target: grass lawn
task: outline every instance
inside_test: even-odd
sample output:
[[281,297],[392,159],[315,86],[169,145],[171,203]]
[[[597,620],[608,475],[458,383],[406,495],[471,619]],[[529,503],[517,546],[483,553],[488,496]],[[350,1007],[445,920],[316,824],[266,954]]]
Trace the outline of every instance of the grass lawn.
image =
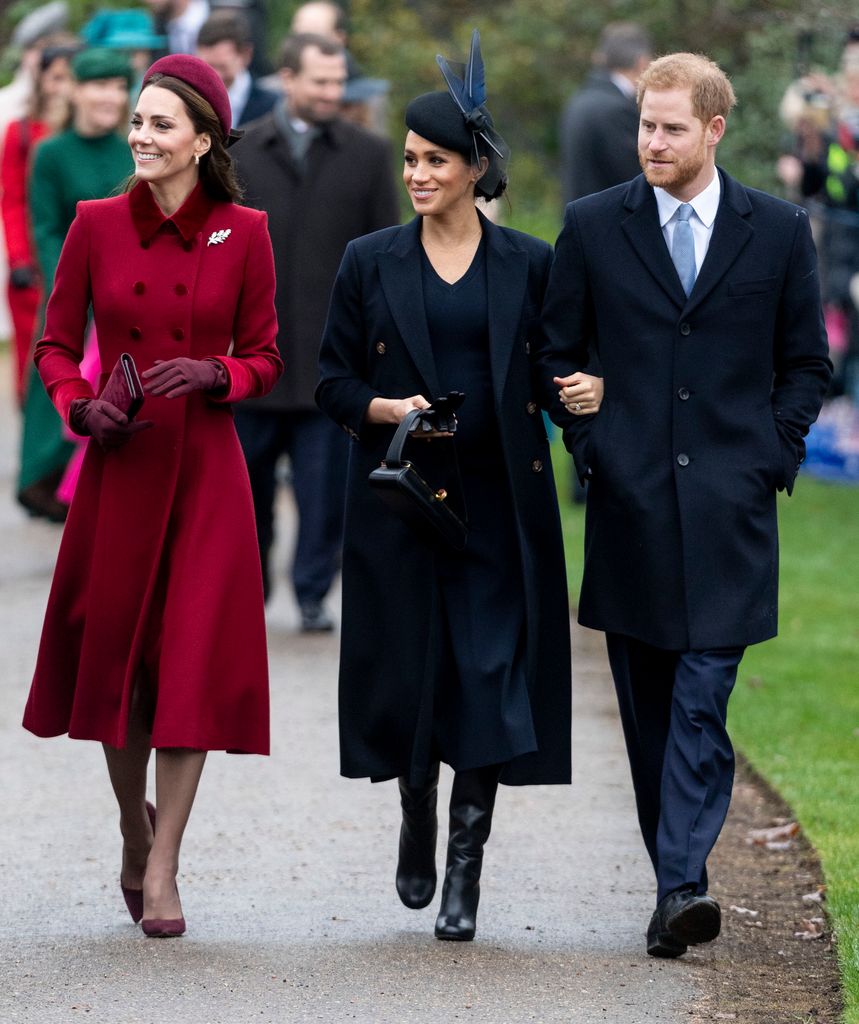
[[[779,497],[781,550],[780,635],[776,639],[749,649],[742,663],[730,710],[730,729],[735,742],[759,772],[775,786],[797,814],[804,831],[821,856],[827,883],[827,909],[836,935],[844,987],[846,1024],[859,1024],[859,488],[829,485],[801,475],[792,498]],[[582,568],[583,515],[581,507],[566,502],[571,459],[560,448],[555,454],[567,552],[571,595],[576,601]]]

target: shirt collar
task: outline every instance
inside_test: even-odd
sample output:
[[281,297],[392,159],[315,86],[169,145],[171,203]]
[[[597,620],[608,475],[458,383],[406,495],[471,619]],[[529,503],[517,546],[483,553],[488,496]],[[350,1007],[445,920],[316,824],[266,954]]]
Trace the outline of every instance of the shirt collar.
[[[718,171],[714,169],[714,175],[710,184],[693,198],[689,202],[701,222],[709,229],[712,225],[717,212],[721,193],[721,183]],[[672,218],[682,201],[673,196],[665,190],[659,187],[653,187],[658,210],[660,224],[662,228]]]
[[178,210],[171,217],[165,217],[146,182],[138,182],[129,195],[132,218],[141,240],[148,241],[167,223],[173,224],[185,242],[190,241],[202,227],[215,203],[205,192],[200,181],[195,187]]
[[619,73],[610,73],[610,78],[612,82],[627,98],[636,99],[636,86],[625,76]]
[[231,108],[233,124],[237,124],[247,104],[252,88],[253,80],[249,71],[245,68],[237,76],[228,90],[228,96]]

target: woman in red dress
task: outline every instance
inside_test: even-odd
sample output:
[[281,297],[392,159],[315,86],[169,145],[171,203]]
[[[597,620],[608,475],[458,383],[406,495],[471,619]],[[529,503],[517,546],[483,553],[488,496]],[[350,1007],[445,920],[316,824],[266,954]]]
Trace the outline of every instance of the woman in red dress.
[[[60,550],[24,725],[39,736],[68,735],[102,741],[119,808],[123,847],[121,882],[130,913],[148,935],[179,935],[186,929],[176,884],[181,841],[208,749],[265,754],[269,750],[267,665],[262,588],[251,496],[245,465],[233,425],[230,402],[268,392],[283,369],[277,351],[273,258],[264,214],[236,205],[238,193],[226,147],[232,139],[228,96],[217,74],[197,58],[174,54],[151,65],[128,134],[137,172],[131,190],[117,198],[81,203],[65,244],[35,359],[49,395],[66,423],[90,441]],[[129,422],[120,409],[97,397],[78,370],[89,303],[93,308],[102,365],[108,372],[126,350],[140,366],[147,396],[139,420]],[[154,748],[157,813],[146,802],[147,763]]]
[[19,403],[23,401],[24,385],[40,299],[37,263],[33,247],[27,197],[27,186],[32,153],[37,143],[47,135],[59,129],[66,117],[69,97],[74,80],[71,72],[70,59],[79,47],[75,45],[53,45],[43,50],[30,113],[26,116],[10,123],[2,143],[2,158],[0,162],[0,203],[9,269],[8,302],[13,324],[15,365],[15,391]]

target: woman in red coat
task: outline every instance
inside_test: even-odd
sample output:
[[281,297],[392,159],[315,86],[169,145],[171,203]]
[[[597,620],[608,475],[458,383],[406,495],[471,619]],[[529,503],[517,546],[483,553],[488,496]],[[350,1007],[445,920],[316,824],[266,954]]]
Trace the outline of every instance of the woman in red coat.
[[15,366],[15,388],[18,401],[22,402],[40,298],[36,256],[33,245],[27,196],[27,185],[33,149],[41,139],[59,128],[67,114],[69,96],[74,79],[71,72],[70,59],[79,47],[71,45],[53,45],[42,52],[30,114],[10,123],[0,149],[0,204],[9,270],[8,292],[7,297],[13,325]]
[[[121,882],[130,913],[149,935],[180,935],[185,929],[176,883],[181,840],[208,749],[267,754],[269,748],[267,663],[261,576],[248,478],[229,403],[268,392],[283,369],[276,348],[273,259],[264,214],[234,204],[238,192],[226,148],[231,139],[230,106],[219,77],[199,59],[176,54],[159,60],[148,70],[128,135],[137,173],[133,189],[117,198],[81,203],[62,252],[35,363],[64,421],[91,440],[60,550],[24,725],[39,736],[68,735],[103,742],[124,840]],[[147,394],[140,420],[130,422],[119,409],[95,395],[78,370],[89,303],[93,306],[102,366],[109,371],[126,350],[141,368]],[[147,763],[153,747],[156,751],[157,828],[145,801]]]

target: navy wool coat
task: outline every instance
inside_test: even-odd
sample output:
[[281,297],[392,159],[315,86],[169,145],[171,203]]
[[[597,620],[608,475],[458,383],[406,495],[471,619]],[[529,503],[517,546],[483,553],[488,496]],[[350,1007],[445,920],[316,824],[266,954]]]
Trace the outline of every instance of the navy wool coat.
[[[320,354],[319,406],[351,435],[343,561],[343,621],[340,672],[341,767],[347,777],[404,775],[409,773],[423,695],[434,685],[441,615],[434,584],[433,554],[380,501],[366,480],[385,455],[394,427],[365,423],[365,411],[373,397],[405,397],[422,393],[430,402],[440,394],[422,299],[419,217],[406,225],[377,232],[349,243],[336,281]],[[539,328],[539,315],[551,260],[551,247],[524,234],[496,226],[483,219],[487,248],[490,356],[496,418],[518,525],[518,550],[499,551],[497,557],[519,561],[525,598],[527,680],[539,750],[510,762],[501,778],[508,784],[561,783],[570,781],[570,674],[569,619],[561,532],[547,438],[532,379],[531,343]]]
[[538,359],[547,376],[586,366],[591,350],[597,351],[605,378],[605,398],[597,416],[572,418],[556,411],[581,475],[590,469],[585,565],[578,620],[584,625],[633,637],[660,648],[683,650],[748,645],[774,636],[777,630],[778,555],[776,490],[791,490],[804,450],[803,438],[818,412],[832,372],[822,318],[815,252],[805,210],[744,186],[721,171],[722,194],[707,255],[690,296],[685,296],[660,229],[654,192],[642,177],[570,204],[558,243],[544,308],[544,334]]

